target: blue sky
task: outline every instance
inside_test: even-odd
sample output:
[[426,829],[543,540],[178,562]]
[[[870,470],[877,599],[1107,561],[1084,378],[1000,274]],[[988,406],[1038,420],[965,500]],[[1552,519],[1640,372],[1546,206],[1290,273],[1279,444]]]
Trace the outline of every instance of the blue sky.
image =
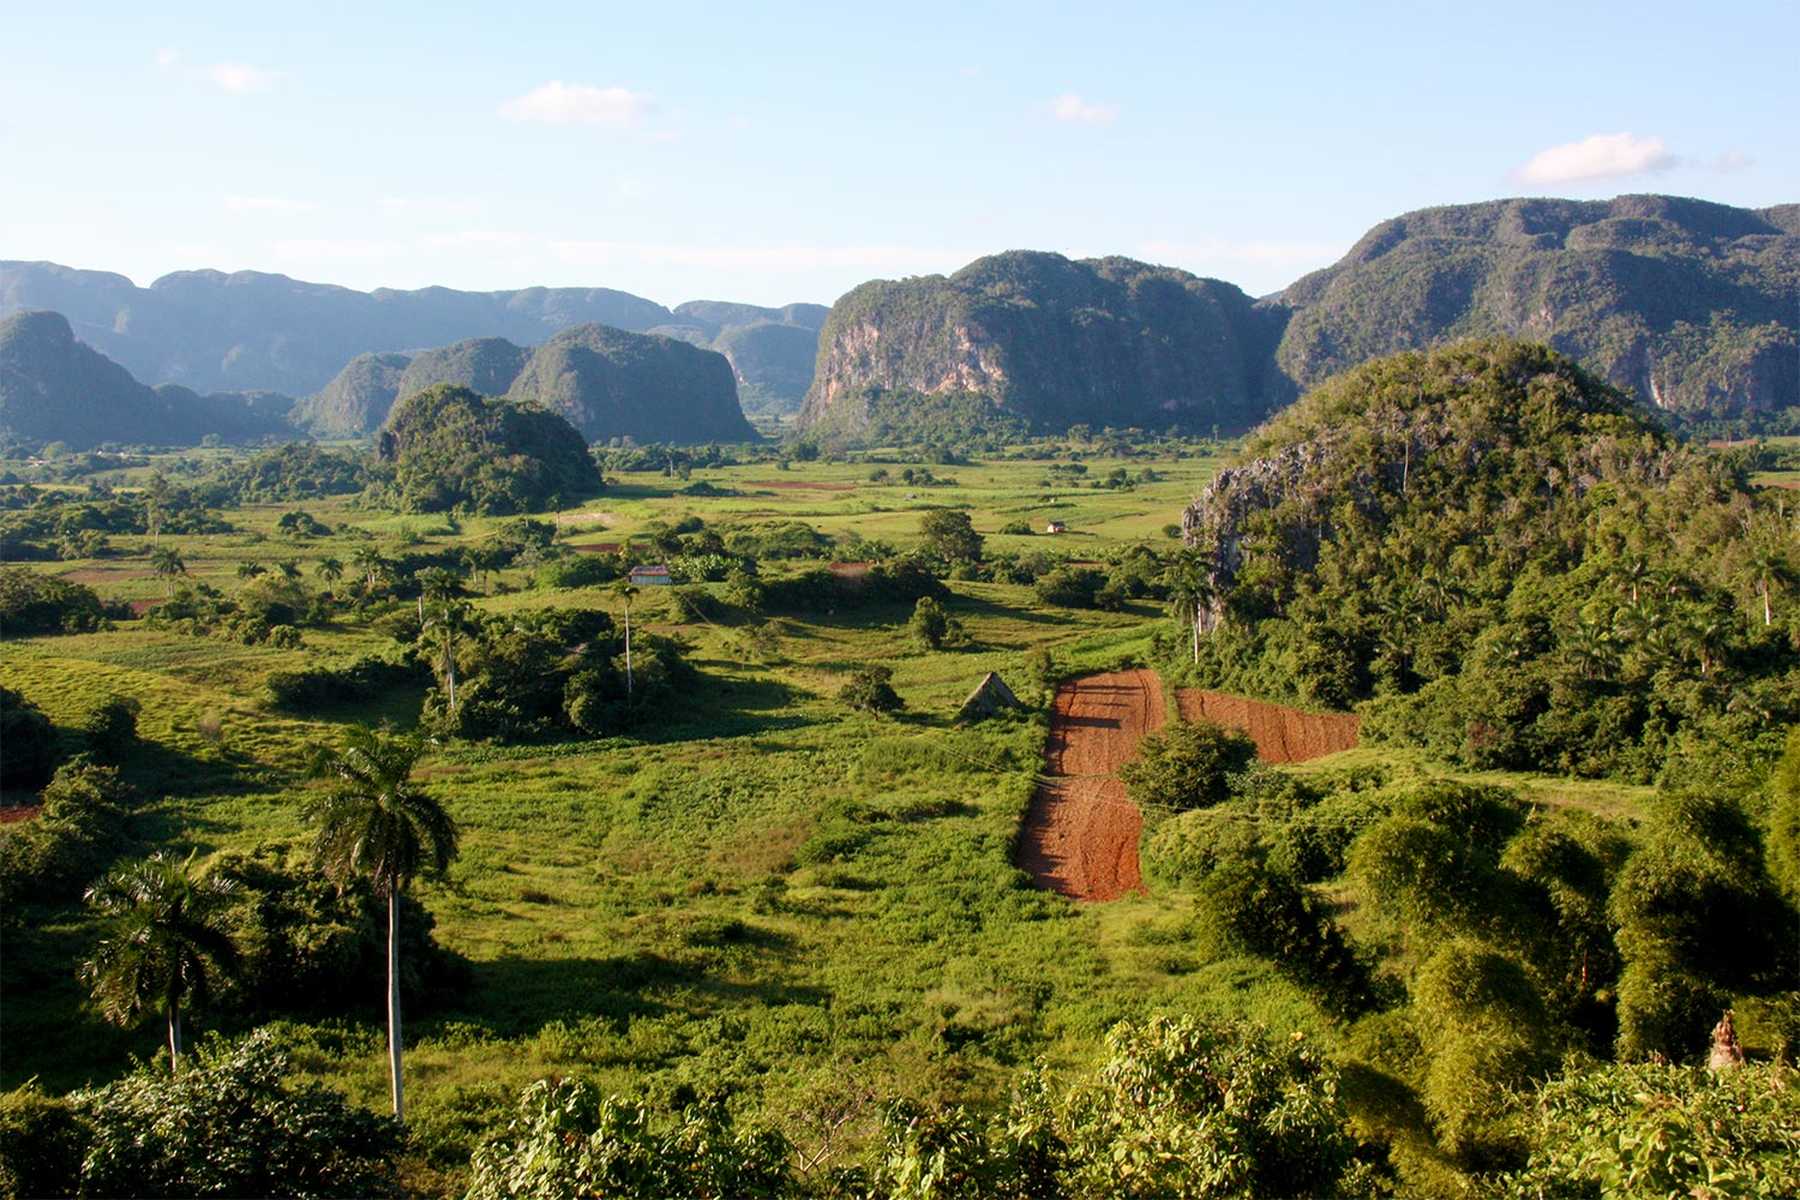
[[180,268],[258,269],[358,287],[581,285],[617,287],[659,300],[829,301],[863,279],[952,270],[979,254],[1019,247],[1140,257],[1223,278],[1261,295],[1337,258],[1375,221],[1415,208],[1527,193],[1589,197],[1658,190],[1753,206],[1800,201],[1800,4],[1584,4],[1451,5],[407,4],[218,5],[8,4],[0,59],[0,255],[124,272],[140,283]]

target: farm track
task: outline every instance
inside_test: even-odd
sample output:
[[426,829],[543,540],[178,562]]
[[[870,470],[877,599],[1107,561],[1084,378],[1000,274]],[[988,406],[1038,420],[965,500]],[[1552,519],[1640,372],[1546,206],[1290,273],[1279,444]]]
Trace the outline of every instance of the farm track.
[[1271,763],[1297,763],[1356,747],[1361,718],[1353,714],[1319,714],[1221,692],[1181,688],[1176,694],[1181,718],[1190,721],[1204,720],[1247,733],[1255,743],[1260,760]]
[[1142,735],[1162,727],[1166,718],[1161,682],[1154,672],[1141,669],[1094,675],[1063,684],[1057,692],[1045,754],[1045,776],[1023,824],[1016,859],[1017,865],[1031,874],[1039,886],[1080,900],[1109,900],[1142,890],[1138,844],[1143,820],[1116,775],[1118,768],[1135,757]]

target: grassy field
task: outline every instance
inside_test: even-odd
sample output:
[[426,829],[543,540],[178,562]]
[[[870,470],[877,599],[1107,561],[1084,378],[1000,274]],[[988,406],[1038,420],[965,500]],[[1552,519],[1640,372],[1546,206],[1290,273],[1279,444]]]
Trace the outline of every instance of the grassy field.
[[[704,680],[677,717],[636,737],[517,747],[454,745],[432,752],[423,773],[464,829],[463,852],[446,879],[419,887],[442,943],[472,963],[472,986],[411,1020],[407,1065],[422,1187],[449,1186],[480,1129],[502,1118],[519,1086],[542,1075],[580,1070],[613,1089],[662,1097],[718,1086],[780,1118],[803,1147],[824,1136],[823,1115],[879,1095],[988,1098],[1030,1060],[1082,1061],[1114,1020],[1166,1008],[1244,1015],[1329,1038],[1331,1025],[1309,997],[1262,961],[1214,954],[1178,893],[1086,907],[1034,889],[1012,863],[1013,840],[1041,764],[1045,717],[1038,711],[965,729],[951,723],[958,704],[988,670],[1026,691],[1028,655],[1048,647],[1070,673],[1144,658],[1162,613],[1145,603],[1119,613],[1044,609],[1024,586],[954,581],[950,608],[972,635],[969,648],[926,654],[910,644],[901,607],[815,619],[776,618],[761,640],[733,624],[672,625],[667,596],[648,588],[634,611],[648,628],[683,639]],[[411,721],[418,696],[297,719],[270,711],[259,690],[269,672],[376,649],[385,639],[353,624],[308,631],[298,651],[250,647],[126,623],[108,632],[0,643],[0,683],[24,692],[62,722],[106,694],[139,697],[145,741],[131,772],[152,787],[143,837],[203,854],[302,841],[303,761],[351,721]],[[1041,462],[931,468],[949,487],[870,482],[873,464],[769,464],[695,471],[691,480],[625,473],[599,501],[554,515],[569,544],[621,541],[692,514],[718,530],[795,519],[829,533],[911,545],[926,507],[965,506],[992,548],[1037,548],[1082,559],[1136,541],[1159,544],[1216,464],[1200,458],[1089,463],[1089,478],[1151,466],[1161,479],[1123,491],[1053,484]],[[85,1010],[70,968],[93,934],[82,918],[60,915],[11,948],[0,1085],[37,1077],[54,1089],[111,1078],[158,1045],[156,1029],[120,1033]],[[305,1070],[376,1108],[386,1103],[381,980],[372,978],[343,1021],[294,1021],[287,1033]],[[290,504],[227,512],[234,533],[177,539],[190,576],[230,591],[242,561],[300,563],[350,554],[350,538],[283,539],[275,523]],[[481,538],[493,522],[397,516],[334,503],[303,506],[323,522],[368,530],[382,547],[438,547]],[[155,601],[167,592],[134,538],[114,538],[119,558],[42,565],[117,598]],[[834,697],[848,671],[872,661],[890,665],[907,709],[892,720],[850,714]],[[1642,789],[1548,779],[1484,776],[1521,786],[1531,798],[1628,816]],[[617,608],[607,589],[530,590],[515,572],[475,605],[496,611],[539,606]],[[1435,769],[1424,761],[1360,748],[1338,760]],[[1066,521],[1066,535],[999,535],[1001,524]],[[679,494],[702,481],[720,495]]]

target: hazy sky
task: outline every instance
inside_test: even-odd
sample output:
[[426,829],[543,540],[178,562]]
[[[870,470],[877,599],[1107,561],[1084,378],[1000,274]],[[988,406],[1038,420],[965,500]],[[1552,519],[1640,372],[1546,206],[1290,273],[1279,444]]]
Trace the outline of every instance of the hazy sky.
[[1375,221],[1415,208],[1521,194],[1591,197],[1659,190],[1757,207],[1800,200],[1800,3],[1761,4],[1026,4],[379,4],[258,5],[6,3],[0,33],[0,255],[118,271],[142,284],[177,268],[261,269],[357,287],[588,285],[622,288],[668,304],[691,298],[828,302],[863,279],[952,270],[979,254],[1020,247],[1147,258],[1230,280],[1260,295],[1337,258]]

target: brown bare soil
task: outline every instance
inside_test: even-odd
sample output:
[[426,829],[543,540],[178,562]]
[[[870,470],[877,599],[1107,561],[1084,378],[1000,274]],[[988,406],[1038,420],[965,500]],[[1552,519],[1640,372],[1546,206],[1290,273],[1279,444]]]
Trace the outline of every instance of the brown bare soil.
[[851,491],[855,489],[856,484],[845,482],[791,480],[776,481],[765,480],[750,480],[749,485],[776,490],[810,490],[833,491]]
[[1146,669],[1093,675],[1061,685],[1057,693],[1046,750],[1045,777],[1022,827],[1016,860],[1043,887],[1080,900],[1110,900],[1142,889],[1138,850],[1142,818],[1115,772],[1136,755],[1141,736],[1162,726],[1165,720],[1162,686],[1156,674]]
[[154,571],[145,568],[123,567],[95,567],[80,569],[63,573],[58,577],[71,582],[89,585],[111,584],[141,579],[155,578]]
[[1256,744],[1259,759],[1272,763],[1300,762],[1356,747],[1360,720],[1355,714],[1319,714],[1220,692],[1183,689],[1176,694],[1181,716],[1188,721],[1205,720],[1247,733]]
[[19,805],[13,806],[0,807],[0,824],[6,824],[24,821],[34,818],[42,811],[42,805]]

